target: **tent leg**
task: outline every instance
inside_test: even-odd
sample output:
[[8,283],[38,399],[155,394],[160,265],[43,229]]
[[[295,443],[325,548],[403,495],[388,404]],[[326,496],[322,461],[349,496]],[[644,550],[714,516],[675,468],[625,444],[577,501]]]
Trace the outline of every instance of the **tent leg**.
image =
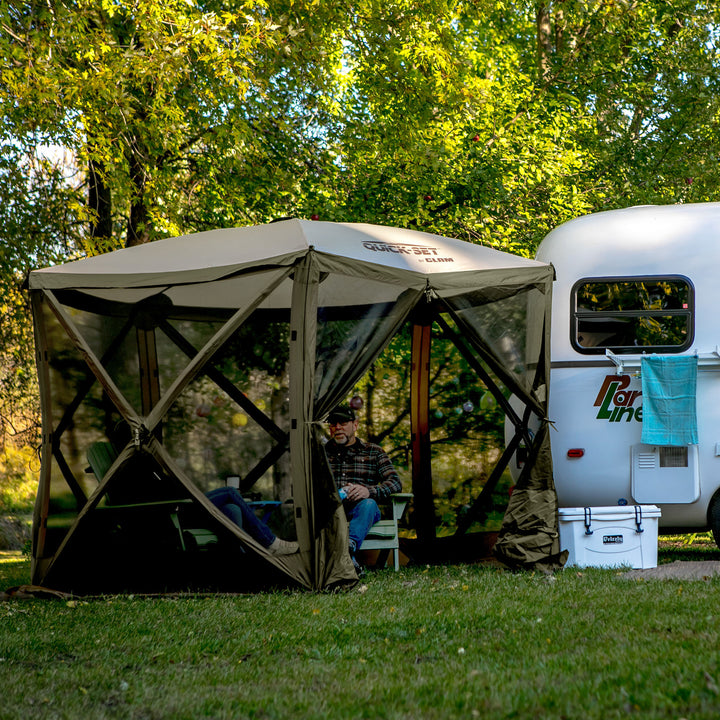
[[415,324],[412,331],[411,360],[411,436],[412,458],[412,481],[414,497],[414,517],[418,540],[423,541],[431,541],[435,539],[436,532],[435,513],[432,489],[431,452],[429,423],[429,378],[430,362],[431,324]]

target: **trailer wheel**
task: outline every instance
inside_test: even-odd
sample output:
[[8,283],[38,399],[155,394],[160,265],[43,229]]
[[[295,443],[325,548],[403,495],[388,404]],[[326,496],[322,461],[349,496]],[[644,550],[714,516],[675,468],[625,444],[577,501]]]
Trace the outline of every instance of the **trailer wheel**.
[[710,509],[708,515],[709,522],[714,540],[717,546],[720,548],[720,496],[716,495],[711,502]]

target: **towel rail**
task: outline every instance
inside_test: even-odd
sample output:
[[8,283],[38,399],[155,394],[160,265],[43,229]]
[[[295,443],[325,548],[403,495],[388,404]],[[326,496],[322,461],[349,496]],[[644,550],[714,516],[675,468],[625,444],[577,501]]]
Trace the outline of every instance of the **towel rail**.
[[[617,355],[607,348],[606,353],[606,357],[616,366],[618,374],[631,374],[640,375],[642,357],[647,353]],[[693,354],[698,357],[698,372],[720,372],[720,346],[716,346],[713,351],[700,353],[696,349]]]

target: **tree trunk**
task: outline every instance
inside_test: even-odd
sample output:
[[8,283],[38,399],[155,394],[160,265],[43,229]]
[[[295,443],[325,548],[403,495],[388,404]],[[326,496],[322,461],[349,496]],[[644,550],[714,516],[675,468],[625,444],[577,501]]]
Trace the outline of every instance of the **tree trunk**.
[[91,159],[88,166],[88,206],[92,213],[89,229],[90,238],[94,240],[108,239],[112,237],[112,198],[110,188],[106,183],[102,169],[95,161]]
[[133,189],[127,229],[126,247],[134,246],[149,242],[150,238],[148,220],[149,216],[145,198],[145,193],[147,177],[146,168],[146,160],[147,154],[144,150],[143,143],[133,136],[128,153],[129,173]]
[[549,2],[540,1],[536,5],[537,50],[537,69],[539,82],[544,83],[547,79],[550,67],[550,58],[552,54],[553,47],[552,40],[552,31],[550,17]]

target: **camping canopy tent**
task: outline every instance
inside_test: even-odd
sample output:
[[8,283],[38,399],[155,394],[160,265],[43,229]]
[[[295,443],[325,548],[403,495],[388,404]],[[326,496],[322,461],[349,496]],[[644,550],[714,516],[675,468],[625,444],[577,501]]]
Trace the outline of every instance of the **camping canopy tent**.
[[[441,322],[511,416],[518,432],[501,459],[504,463],[523,440],[529,449],[528,463],[511,499],[497,546],[499,558],[520,566],[546,562],[558,554],[557,512],[546,430],[532,437],[526,428],[530,414],[545,418],[549,357],[549,317],[553,271],[549,265],[427,233],[371,225],[312,222],[293,219],[256,227],[217,230],[168,239],[32,272],[29,279],[35,325],[43,422],[42,465],[33,529],[33,582],[78,592],[228,587],[285,580],[309,588],[323,588],[357,579],[347,552],[347,525],[320,443],[319,424],[348,393],[403,324],[412,321],[412,473],[419,536],[432,524],[432,487],[429,483],[428,386],[429,326]],[[210,503],[204,494],[231,476],[239,476],[242,493],[258,492],[263,510],[276,501],[273,518],[286,524],[281,536],[297,535],[299,554],[274,558]],[[524,412],[516,415],[487,369],[524,405]],[[88,451],[108,448],[105,468],[88,467]]]

